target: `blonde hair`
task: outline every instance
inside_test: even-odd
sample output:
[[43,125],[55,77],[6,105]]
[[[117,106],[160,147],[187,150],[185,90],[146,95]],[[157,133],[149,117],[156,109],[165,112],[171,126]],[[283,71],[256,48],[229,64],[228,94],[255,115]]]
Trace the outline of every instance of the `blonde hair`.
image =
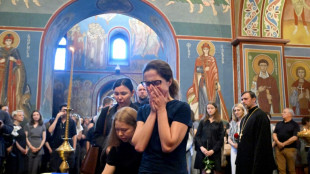
[[[20,112],[22,112],[24,115],[24,111],[22,110],[16,110],[12,112],[12,116],[13,118]],[[14,118],[14,120],[15,120],[15,119]]]
[[76,129],[79,131],[83,130],[83,127],[82,127],[80,118],[82,117],[78,116],[80,115],[75,113],[72,115],[73,116],[71,117],[76,119]]
[[108,141],[106,145],[106,149],[108,147],[115,147],[119,146],[121,141],[118,137],[116,133],[115,126],[115,122],[117,121],[122,122],[128,125],[133,127],[134,129],[136,128],[136,124],[137,112],[136,110],[130,107],[124,107],[120,109],[115,113],[115,117],[113,121],[111,130],[108,137]]
[[246,115],[247,113],[247,112],[244,106],[240,103],[236,104],[232,107],[232,120],[237,121],[238,121],[238,119],[234,112],[234,109],[237,107],[241,109],[242,109],[243,113],[242,117]]

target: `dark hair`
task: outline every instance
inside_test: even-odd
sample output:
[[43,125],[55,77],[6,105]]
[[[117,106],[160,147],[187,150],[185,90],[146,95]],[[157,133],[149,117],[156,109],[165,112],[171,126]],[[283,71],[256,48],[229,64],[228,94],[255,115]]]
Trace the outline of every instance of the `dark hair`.
[[301,123],[302,125],[306,125],[308,121],[309,123],[310,121],[310,117],[308,116],[306,116],[302,118]]
[[63,107],[67,107],[67,103],[64,103],[59,106],[59,110],[60,112]]
[[179,86],[176,80],[173,79],[173,74],[171,69],[168,63],[164,61],[157,59],[155,60],[153,60],[146,64],[146,65],[143,70],[143,74],[148,71],[152,69],[156,71],[159,75],[167,81],[173,80],[169,88],[169,93],[172,98],[178,98]]
[[38,112],[40,116],[40,118],[38,122],[40,126],[43,125],[42,115],[41,114],[38,110],[35,110],[31,113],[30,122],[29,121],[30,125],[34,125],[35,121],[34,123],[33,114],[36,112]]
[[5,42],[7,39],[11,39],[12,41],[12,45],[14,42],[14,36],[11,34],[7,34],[3,39],[3,44],[5,44]]
[[303,70],[305,74],[306,77],[306,69],[303,67],[299,66],[298,68],[297,66],[296,73],[297,78],[298,76],[298,72],[299,70]]
[[256,98],[256,94],[252,91],[245,91],[241,94],[241,98],[244,94],[249,93],[251,98]]
[[113,90],[117,87],[122,86],[122,85],[126,87],[132,92],[133,90],[133,86],[131,80],[128,78],[123,78],[116,80],[114,84],[113,85]]
[[258,65],[260,65],[262,63],[266,63],[268,67],[269,64],[267,60],[263,59],[262,59],[258,61]]
[[115,126],[115,122],[117,121],[122,122],[126,124],[135,128],[136,128],[136,124],[137,112],[136,110],[130,107],[123,107],[116,112],[114,116],[116,116],[115,117],[113,121],[111,130],[108,137],[108,141],[106,145],[106,149],[108,147],[117,147],[119,146],[121,141],[118,137],[116,133]]
[[102,106],[106,106],[104,105],[109,104],[115,100],[111,97],[107,96],[105,96],[102,101]]
[[1,111],[2,107],[7,106],[3,104],[0,104],[0,109]]
[[[221,117],[219,111],[218,110],[218,106],[214,103],[209,103],[205,106],[207,107],[209,105],[213,105],[215,107],[216,111],[214,114],[214,121],[216,122],[220,122],[221,121]],[[206,111],[206,115],[204,121],[206,121],[212,116],[207,112],[207,108]]]

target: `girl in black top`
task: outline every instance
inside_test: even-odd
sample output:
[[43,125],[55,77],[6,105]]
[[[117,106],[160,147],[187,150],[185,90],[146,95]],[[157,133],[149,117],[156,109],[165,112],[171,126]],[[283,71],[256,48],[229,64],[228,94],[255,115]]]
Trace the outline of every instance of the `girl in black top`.
[[200,169],[203,174],[204,167],[203,160],[207,155],[210,161],[211,160],[215,162],[214,171],[215,174],[221,171],[221,149],[223,145],[224,135],[223,123],[221,120],[220,114],[219,114],[217,106],[215,103],[209,103],[207,106],[207,110],[205,119],[201,120],[199,124],[197,132],[194,140],[195,142],[195,148],[197,152],[195,161],[194,168],[199,169]]
[[100,114],[96,123],[93,139],[96,146],[100,146],[99,151],[101,153],[97,161],[96,170],[96,174],[100,173],[104,168],[106,161],[106,156],[104,146],[105,145],[107,140],[107,136],[108,136],[112,126],[112,122],[114,115],[117,111],[123,107],[130,107],[138,111],[138,107],[131,102],[131,98],[134,94],[133,86],[131,80],[128,78],[122,78],[117,80],[116,80],[113,86],[113,90],[115,101],[116,99],[117,104],[111,107],[107,107],[103,108]]
[[112,124],[112,128],[110,132],[106,149],[108,154],[107,159],[107,163],[102,174],[125,174],[123,173],[130,174],[137,174],[139,167],[142,155],[135,150],[134,146],[131,145],[131,140],[133,136],[136,126],[137,111],[132,108],[128,107],[123,107],[116,112],[115,117]]

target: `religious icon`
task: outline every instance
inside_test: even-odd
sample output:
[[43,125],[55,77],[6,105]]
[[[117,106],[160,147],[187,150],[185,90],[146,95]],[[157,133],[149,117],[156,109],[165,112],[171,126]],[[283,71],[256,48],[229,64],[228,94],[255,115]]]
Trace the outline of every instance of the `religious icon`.
[[206,107],[208,103],[216,103],[218,107],[222,117],[224,120],[228,120],[228,116],[223,98],[219,81],[218,69],[215,57],[213,57],[215,53],[215,47],[212,42],[208,41],[201,41],[197,46],[197,51],[200,56],[196,60],[194,70],[193,84],[188,90],[186,95],[188,102],[195,114],[195,118],[198,119],[202,118],[206,112]]
[[30,95],[30,90],[26,82],[26,74],[24,65],[21,59],[21,57],[17,48],[20,42],[20,39],[17,33],[13,31],[5,31],[0,34],[0,80],[1,78],[0,85],[0,103],[4,104],[9,106],[9,111],[11,112],[17,109],[23,109],[25,113],[31,108],[29,103]]
[[290,73],[290,77],[294,80],[292,84],[291,83],[291,88],[289,92],[289,99],[290,105],[294,111],[296,115],[309,115],[310,113],[310,81],[309,83],[310,77],[310,69],[309,65],[304,62],[299,61],[295,61],[291,66],[289,73]]
[[272,60],[269,56],[264,54],[260,54],[255,57],[252,64],[253,66],[253,70],[255,71],[256,75],[253,77],[252,82],[251,90],[256,93],[258,99],[258,103],[261,109],[266,112],[275,113],[280,113],[280,106],[279,102],[280,100],[280,96],[278,88],[276,79],[272,75],[272,74],[274,70],[274,64]]

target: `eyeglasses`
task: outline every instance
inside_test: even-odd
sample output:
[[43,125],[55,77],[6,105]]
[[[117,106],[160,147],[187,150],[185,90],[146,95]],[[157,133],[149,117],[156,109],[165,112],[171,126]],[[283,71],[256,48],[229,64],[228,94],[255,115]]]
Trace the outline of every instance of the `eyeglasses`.
[[152,84],[154,86],[158,86],[163,82],[160,80],[157,80],[153,81],[143,81],[140,83],[144,86],[150,86]]

